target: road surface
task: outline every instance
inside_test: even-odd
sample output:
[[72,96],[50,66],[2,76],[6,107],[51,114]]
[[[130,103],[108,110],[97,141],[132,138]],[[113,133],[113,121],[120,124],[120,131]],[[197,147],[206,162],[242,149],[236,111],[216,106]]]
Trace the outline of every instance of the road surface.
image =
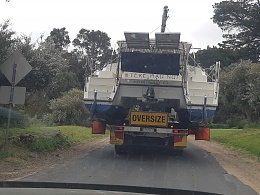
[[146,148],[132,151],[130,153],[119,156],[115,154],[113,145],[106,146],[80,156],[63,164],[49,170],[32,175],[22,179],[24,181],[36,181],[86,183],[103,184],[113,184],[139,186],[167,188],[182,189],[233,195],[239,194],[244,195],[258,194],[252,188],[244,184],[232,175],[230,175],[223,169],[212,155],[206,151],[190,143],[182,156],[174,155],[172,152],[154,148]]

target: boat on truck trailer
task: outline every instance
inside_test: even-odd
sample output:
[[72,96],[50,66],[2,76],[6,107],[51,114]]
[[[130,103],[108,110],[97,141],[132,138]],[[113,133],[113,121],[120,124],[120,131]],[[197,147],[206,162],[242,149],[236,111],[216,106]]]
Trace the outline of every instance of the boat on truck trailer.
[[205,70],[197,64],[190,52],[192,46],[190,43],[180,41],[180,33],[164,33],[166,23],[168,8],[164,6],[162,29],[160,33],[155,33],[155,39],[149,39],[149,33],[131,32],[124,32],[125,40],[118,41],[118,62],[109,64],[97,74],[87,78],[84,91],[84,101],[91,114],[92,120],[92,134],[104,134],[107,126],[110,131],[110,143],[115,145],[115,149],[116,153],[121,153],[128,145],[158,145],[173,148],[180,152],[187,147],[187,136],[190,134],[195,134],[195,139],[200,140],[210,140],[210,130],[207,126],[208,121],[212,118],[218,105],[219,87],[219,75],[220,63],[218,62],[211,66],[210,70]]

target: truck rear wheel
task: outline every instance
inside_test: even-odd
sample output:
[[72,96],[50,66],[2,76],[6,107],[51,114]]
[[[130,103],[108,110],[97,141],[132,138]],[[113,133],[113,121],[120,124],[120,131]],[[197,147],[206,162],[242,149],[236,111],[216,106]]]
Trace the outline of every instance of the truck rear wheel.
[[178,156],[182,156],[184,151],[184,149],[180,149],[182,148],[178,149],[174,149],[174,153]]
[[118,155],[122,154],[123,152],[124,154],[124,149],[123,145],[115,145],[115,153]]
[[176,155],[181,156],[183,155],[183,151],[185,150],[181,149],[183,150],[174,150],[176,151]]

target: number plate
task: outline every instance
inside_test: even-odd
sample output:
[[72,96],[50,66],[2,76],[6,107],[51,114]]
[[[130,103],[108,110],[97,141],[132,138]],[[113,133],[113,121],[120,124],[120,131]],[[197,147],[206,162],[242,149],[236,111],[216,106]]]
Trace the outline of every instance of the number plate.
[[151,126],[161,126],[163,127],[167,126],[168,118],[168,114],[166,113],[147,112],[140,112],[134,111],[130,113],[130,121],[131,125]]
[[141,132],[147,132],[151,133],[155,132],[155,129],[153,128],[141,128]]

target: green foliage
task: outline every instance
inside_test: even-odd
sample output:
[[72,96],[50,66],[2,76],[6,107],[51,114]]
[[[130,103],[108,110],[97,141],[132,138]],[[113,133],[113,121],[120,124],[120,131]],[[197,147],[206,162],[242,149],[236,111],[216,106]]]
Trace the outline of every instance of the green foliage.
[[233,115],[228,117],[226,121],[226,123],[228,126],[228,128],[232,128],[243,129],[245,125],[249,123],[247,119],[246,119],[242,116],[237,115],[239,114],[235,114]]
[[52,151],[66,147],[70,146],[69,145],[69,143],[67,137],[61,136],[57,137],[41,137],[34,140],[29,144],[27,144],[27,148],[28,147],[30,151],[39,152],[45,152]]
[[27,92],[26,96],[26,100],[24,108],[28,115],[33,118],[37,118],[41,119],[45,114],[50,112],[48,105],[49,101],[49,98],[44,91],[38,90],[40,91],[37,91]]
[[70,39],[68,33],[68,32],[65,27],[64,27],[60,29],[58,28],[53,28],[53,29],[50,33],[50,35],[53,40],[55,44],[55,48],[58,49],[68,48],[68,47],[70,43]]
[[244,125],[244,129],[252,128],[256,128],[260,129],[260,121],[256,121],[254,122],[248,123]]
[[86,126],[87,124],[87,120],[89,117],[89,113],[85,106],[85,105],[82,99],[83,99],[83,91],[77,89],[73,89],[68,92],[64,93],[62,97],[50,101],[50,108],[52,117],[54,121],[53,122],[58,125],[75,125]]
[[260,5],[259,1],[251,0],[247,0],[243,1],[239,0],[233,1],[235,0],[227,0],[229,1],[224,1],[217,3],[213,6],[214,10],[213,22],[217,24],[222,30],[228,32],[222,36],[227,40],[222,42],[224,43],[220,45],[224,48],[228,48],[240,51],[241,57],[244,59],[250,59],[254,62],[260,61],[260,25],[259,27],[260,21]]
[[86,140],[93,140],[106,137],[108,135],[94,135],[92,134],[92,130],[93,129],[84,127],[78,126],[59,126],[54,128],[58,128],[64,136],[68,137],[68,139],[69,143],[73,143],[80,142]]
[[[10,28],[11,25],[10,20],[6,20],[3,24],[0,24],[0,65],[5,62],[5,61],[11,53],[11,49],[14,44],[15,44],[17,40],[14,36],[15,36],[15,32]],[[10,85],[9,81],[6,78],[0,71],[0,81],[1,85]]]
[[260,129],[247,129],[243,130],[212,130],[211,133],[211,139],[218,142],[222,143],[227,146],[230,147],[241,150],[247,153],[255,156],[259,158],[260,160]]
[[[63,101],[75,101],[67,106],[57,106],[62,103],[60,98],[64,93],[69,91],[74,88],[82,89],[84,87],[86,75],[90,75],[90,68],[92,71],[99,70],[111,59],[112,53],[110,46],[110,39],[105,32],[98,31],[90,31],[85,29],[81,29],[77,37],[73,42],[74,50],[68,51],[68,47],[70,43],[69,34],[65,27],[61,28],[54,28],[46,39],[43,39],[43,35],[34,43],[31,42],[31,37],[24,34],[17,36],[15,31],[10,28],[11,24],[9,19],[0,25],[0,65],[4,62],[13,51],[19,50],[25,57],[32,67],[32,71],[19,82],[19,86],[26,86],[26,101],[24,106],[19,106],[19,108],[35,121],[39,120],[47,124],[51,124],[54,122],[58,124],[70,124],[89,125],[88,116],[88,112],[85,108],[82,101],[77,102],[74,97]],[[5,77],[0,70],[0,85],[11,85]],[[28,126],[16,121],[11,121],[16,126]],[[4,125],[5,119],[0,115],[0,124]],[[58,116],[57,120],[49,120],[54,116]],[[25,118],[19,121],[29,121]],[[66,109],[66,114],[62,113]],[[114,52],[113,57],[117,54]],[[84,118],[83,121],[80,117]]]
[[79,84],[79,88],[83,89],[85,82],[85,74],[86,62],[83,60],[82,59],[80,52],[79,52],[76,50],[69,52],[64,55],[64,59],[65,57],[69,62],[69,67],[68,71],[71,72],[73,72],[77,77],[77,79]]
[[77,78],[76,74],[72,72],[67,72],[63,71],[65,72],[60,72],[56,74],[55,80],[51,85],[51,87],[48,94],[49,98],[56,98],[61,96],[62,94],[63,93],[68,91],[74,88],[80,88],[80,85]]
[[14,157],[15,155],[15,153],[14,152],[9,150],[9,151],[4,152],[3,150],[0,150],[0,161],[8,157]]
[[[11,152],[13,148],[18,147],[19,149],[28,150],[35,152],[44,152],[53,151],[57,149],[65,148],[71,146],[71,144],[80,142],[85,141],[94,140],[107,137],[107,135],[92,135],[91,128],[89,128],[78,126],[60,126],[50,127],[40,126],[32,126],[25,128],[10,128],[10,137],[12,137],[15,139],[9,144]],[[33,138],[28,141],[15,138],[21,137],[21,135],[29,135]],[[0,160],[5,157],[7,157],[2,155],[0,149]],[[0,138],[2,141],[2,134],[0,134]],[[14,155],[12,151],[9,155]],[[2,131],[1,127],[0,131]]]
[[214,47],[207,47],[209,48],[202,50],[198,50],[200,51],[196,52],[196,62],[200,64],[200,66],[204,68],[208,68],[212,65],[219,61],[221,62],[221,67],[226,67],[233,63],[237,62],[240,58],[240,56],[238,52],[233,50],[220,48]]
[[214,129],[226,129],[230,128],[235,129],[243,129],[245,127],[249,127],[249,124],[252,124],[242,116],[237,115],[233,114],[235,115],[228,115],[228,118],[224,118],[226,116],[226,115],[223,117],[224,119],[221,122],[223,123],[211,123],[209,126]]
[[209,124],[209,127],[212,129],[227,129],[230,127],[226,124],[216,123],[213,123]]
[[84,78],[92,73],[97,70],[101,70],[104,66],[111,58],[112,54],[112,50],[110,47],[110,39],[106,33],[98,30],[96,31],[92,30],[92,31],[82,28],[79,32],[77,36],[73,41],[73,45],[76,47],[79,54],[84,62],[84,68],[83,66],[84,72]]
[[54,135],[58,133],[59,131],[62,136],[66,137],[70,144],[77,142],[80,142],[86,140],[90,140],[95,139],[106,136],[108,135],[92,135],[92,131],[91,128],[79,126],[55,126],[51,127],[41,126],[29,126],[31,127],[23,128],[14,128],[10,129],[10,136],[17,136],[23,134],[30,134],[35,136],[36,137],[55,137]]
[[29,62],[33,68],[31,72],[25,77],[25,84],[29,92],[38,90],[45,91],[45,93],[51,100],[55,84],[58,80],[57,75],[63,72],[67,72],[68,68],[68,61],[62,57],[63,52],[55,48],[55,44],[51,38],[50,38],[43,41],[45,42],[40,43],[39,47],[34,51],[34,54],[32,58]]
[[[222,105],[220,109],[224,110],[223,114],[225,114],[226,119],[236,118],[236,120],[241,120],[245,119],[249,122],[256,121],[260,119],[260,63],[252,63],[249,61],[241,61],[243,62],[233,64],[223,71],[222,72],[220,80],[220,89]],[[235,124],[239,121],[234,121]],[[234,115],[235,117],[231,117]],[[240,118],[236,117],[240,116]]]
[[[15,127],[24,128],[29,126],[29,118],[26,114],[21,111],[17,110],[14,108],[12,108],[11,113],[10,126],[11,128]],[[8,117],[9,112],[9,108],[5,107],[0,107],[0,127],[5,128],[7,127]]]
[[17,41],[15,37],[14,38],[15,32],[10,28],[11,24],[11,21],[9,20],[5,20],[3,24],[0,24],[0,64],[2,64],[7,58],[9,54],[10,56],[10,49],[16,42]]

